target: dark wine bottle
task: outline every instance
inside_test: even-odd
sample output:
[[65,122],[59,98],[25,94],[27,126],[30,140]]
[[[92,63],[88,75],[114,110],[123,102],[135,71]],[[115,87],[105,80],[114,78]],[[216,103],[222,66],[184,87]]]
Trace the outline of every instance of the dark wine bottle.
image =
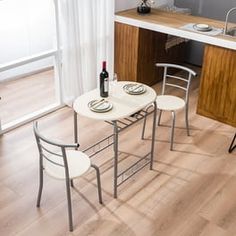
[[100,74],[100,96],[103,97],[108,97],[108,93],[109,85],[108,83],[109,79],[109,75],[106,69],[106,61],[103,61],[102,66],[102,72]]

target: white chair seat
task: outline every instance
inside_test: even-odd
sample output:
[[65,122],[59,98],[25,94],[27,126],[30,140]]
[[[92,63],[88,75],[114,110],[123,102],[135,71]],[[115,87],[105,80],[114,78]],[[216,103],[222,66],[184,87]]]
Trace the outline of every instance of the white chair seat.
[[[84,153],[80,151],[72,150],[66,150],[67,160],[69,172],[69,178],[71,179],[76,178],[82,175],[86,172],[87,172],[91,165],[91,162],[89,157]],[[44,168],[47,174],[57,179],[65,179],[65,168],[58,165],[56,165],[46,159],[44,159]],[[50,160],[57,163],[61,165],[63,165],[63,158],[61,157],[56,156],[52,155],[54,156],[50,156]]]
[[156,103],[157,101],[157,108],[161,110],[165,110],[170,111],[177,110],[183,108],[185,105],[185,101],[182,99],[178,97],[169,95],[159,95],[161,96],[157,96]]

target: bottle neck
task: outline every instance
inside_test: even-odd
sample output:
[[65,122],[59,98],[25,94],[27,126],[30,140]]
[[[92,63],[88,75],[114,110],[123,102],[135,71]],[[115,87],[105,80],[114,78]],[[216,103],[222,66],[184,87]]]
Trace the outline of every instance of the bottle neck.
[[105,70],[106,70],[106,61],[103,61],[102,65],[102,69]]

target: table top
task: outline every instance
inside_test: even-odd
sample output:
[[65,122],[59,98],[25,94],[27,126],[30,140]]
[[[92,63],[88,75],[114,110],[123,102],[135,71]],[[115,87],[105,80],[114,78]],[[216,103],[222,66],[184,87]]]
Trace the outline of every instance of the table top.
[[[115,20],[117,22],[134,26],[163,33],[172,35],[201,42],[214,45],[231,49],[236,50],[236,37],[226,36],[221,34],[214,36],[206,34],[203,32],[191,31],[181,28],[187,24],[192,23],[204,23],[216,28],[224,28],[224,22],[202,17],[183,14],[178,13],[168,12],[161,10],[152,8],[151,13],[142,15],[138,14],[136,9],[131,9],[116,13]],[[236,27],[236,24],[229,23],[227,28]]]
[[139,111],[152,103],[156,100],[156,94],[155,90],[148,86],[144,84],[142,84],[145,88],[146,92],[142,94],[138,95],[131,95],[127,93],[123,90],[124,85],[132,83],[137,84],[141,84],[141,83],[132,82],[128,81],[121,81],[113,84],[108,96],[105,100],[110,102],[114,107],[109,111],[101,113],[91,111],[88,105],[89,102],[96,99],[101,99],[99,90],[98,88],[88,92],[78,97],[75,101],[73,105],[74,110],[80,115],[90,118],[99,120],[103,120],[112,121],[121,119],[129,116]]

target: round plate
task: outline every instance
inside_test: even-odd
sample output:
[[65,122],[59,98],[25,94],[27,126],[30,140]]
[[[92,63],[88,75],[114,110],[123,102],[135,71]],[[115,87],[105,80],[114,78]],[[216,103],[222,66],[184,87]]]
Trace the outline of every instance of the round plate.
[[199,31],[208,32],[206,31],[211,31],[212,29],[212,27],[207,24],[195,24],[194,23],[193,28]]
[[107,101],[97,100],[93,100],[89,102],[88,105],[89,109],[92,111],[101,113],[110,111],[112,108],[113,107],[111,103]]
[[133,84],[127,84],[123,86],[124,91],[127,93],[131,95],[138,95],[142,94],[146,91],[145,87],[141,84],[135,84],[131,83]]

